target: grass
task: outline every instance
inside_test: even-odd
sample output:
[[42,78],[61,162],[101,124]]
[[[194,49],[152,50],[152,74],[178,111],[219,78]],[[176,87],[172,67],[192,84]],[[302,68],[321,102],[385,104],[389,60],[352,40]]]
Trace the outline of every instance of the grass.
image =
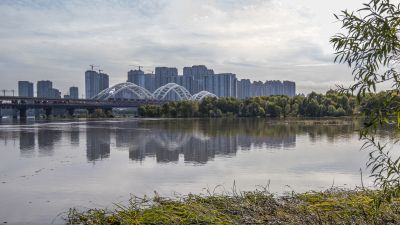
[[400,199],[396,199],[391,203],[383,203],[379,208],[375,207],[374,200],[380,193],[379,191],[365,190],[353,190],[332,189],[322,192],[311,192],[300,194],[289,194],[282,196],[274,196],[266,190],[228,194],[190,195],[178,198],[164,198],[157,195],[151,198],[144,198],[132,197],[127,206],[116,205],[116,209],[112,210],[100,209],[90,209],[86,211],[80,211],[76,209],[71,209],[65,219],[66,224],[104,225],[147,224],[369,224],[400,224]]

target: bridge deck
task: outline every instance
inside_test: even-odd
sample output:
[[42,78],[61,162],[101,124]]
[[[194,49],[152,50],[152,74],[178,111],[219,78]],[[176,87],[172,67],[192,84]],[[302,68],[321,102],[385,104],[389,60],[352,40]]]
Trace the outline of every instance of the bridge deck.
[[142,105],[149,104],[157,105],[165,103],[167,101],[153,100],[131,99],[117,99],[103,100],[81,99],[60,99],[28,97],[1,96],[0,96],[0,108],[46,108],[50,107],[61,108],[83,108],[81,109],[90,108],[123,108],[138,107]]

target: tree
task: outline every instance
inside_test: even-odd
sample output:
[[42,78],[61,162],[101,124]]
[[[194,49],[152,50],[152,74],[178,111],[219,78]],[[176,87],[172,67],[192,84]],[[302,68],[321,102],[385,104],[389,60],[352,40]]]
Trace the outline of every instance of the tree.
[[319,115],[320,107],[317,100],[312,98],[306,103],[308,103],[306,107],[306,116],[317,117]]
[[328,107],[327,114],[328,112],[328,116],[335,116],[336,114],[336,109],[333,105],[329,105]]
[[213,117],[214,115],[214,111],[216,103],[217,98],[213,97],[205,97],[199,104],[199,112],[204,116]]
[[177,114],[181,117],[194,117],[197,113],[199,108],[197,102],[191,101],[181,101],[177,103],[179,104],[178,105],[177,107],[179,114]]
[[[368,165],[371,170],[371,176],[375,179],[375,183],[383,189],[383,196],[377,200],[378,206],[381,200],[390,200],[394,197],[400,197],[400,158],[393,158],[389,151],[384,150],[384,146],[374,138],[375,130],[381,126],[396,124],[398,130],[400,123],[400,105],[398,100],[399,96],[400,80],[399,72],[397,67],[400,62],[400,43],[399,39],[400,23],[400,3],[396,5],[389,0],[371,0],[369,3],[363,4],[363,7],[355,12],[350,12],[346,10],[342,11],[340,15],[334,15],[342,25],[344,32],[336,35],[330,38],[336,52],[335,62],[343,63],[351,67],[355,82],[348,87],[339,86],[339,88],[343,93],[357,93],[357,100],[359,104],[372,93],[376,93],[378,85],[386,84],[392,88],[392,89],[385,92],[385,96],[382,101],[368,106],[368,110],[364,110],[365,120],[364,127],[360,132],[361,136],[366,142],[364,146],[372,148]],[[390,122],[392,116],[394,116],[395,123]]]
[[246,111],[246,116],[254,117],[258,117],[265,116],[265,112],[264,108],[261,107],[258,103],[254,102],[253,102],[248,105],[247,104]]
[[161,114],[161,108],[159,106],[151,105],[143,105],[145,106],[141,106],[138,108],[138,112],[140,116],[153,117],[159,117]]
[[282,112],[282,108],[279,106],[278,106],[274,103],[268,103],[266,109],[266,113],[271,117],[280,117]]

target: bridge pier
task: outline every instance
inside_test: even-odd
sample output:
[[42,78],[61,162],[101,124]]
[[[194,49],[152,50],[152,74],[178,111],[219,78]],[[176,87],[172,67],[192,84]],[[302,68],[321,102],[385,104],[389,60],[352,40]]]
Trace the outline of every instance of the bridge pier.
[[27,108],[19,108],[19,113],[20,119],[26,119],[27,117]]
[[52,115],[53,109],[50,107],[46,108],[45,107],[45,111],[46,119],[50,118]]
[[18,119],[18,109],[14,108],[11,109],[12,118],[14,119]]
[[38,119],[40,118],[40,113],[41,109],[39,108],[35,108],[34,110],[35,118]]
[[113,115],[112,108],[106,108],[104,109],[103,110],[104,114],[108,117],[112,117]]
[[95,110],[95,108],[87,108],[88,115],[90,115],[94,114]]
[[75,109],[73,108],[67,108],[67,112],[68,116],[73,117],[74,117],[74,115]]

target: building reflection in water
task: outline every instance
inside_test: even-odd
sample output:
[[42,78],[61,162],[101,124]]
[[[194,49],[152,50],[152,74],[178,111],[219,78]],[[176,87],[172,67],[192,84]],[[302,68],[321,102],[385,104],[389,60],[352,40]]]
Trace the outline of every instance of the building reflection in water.
[[0,144],[5,145],[15,145],[16,141],[17,137],[18,139],[19,132],[17,131],[4,129],[0,129],[0,141],[3,143],[0,143]]
[[[38,156],[40,157],[53,156],[55,149],[62,139],[62,136],[69,133],[69,129],[63,129],[61,126],[56,129],[53,127],[41,127],[37,129],[24,129],[20,130],[18,134],[19,138],[19,142],[20,156],[26,158],[30,158],[35,156],[36,146],[38,149]],[[74,145],[79,145],[79,129],[73,128],[70,133],[71,139],[69,144]],[[36,137],[37,139],[37,147],[36,144]]]
[[[298,137],[307,138],[313,143],[324,138],[329,142],[334,142],[339,139],[342,141],[356,134],[357,123],[348,123],[331,125],[311,124],[296,122],[289,123],[272,121],[264,119],[230,119],[162,120],[134,120],[109,122],[89,122],[77,125],[68,125],[64,128],[60,127],[42,126],[38,128],[17,130],[13,128],[0,130],[0,141],[6,145],[11,144],[18,146],[18,138],[21,157],[33,157],[35,153],[35,146],[38,150],[38,156],[53,156],[55,145],[62,140],[67,140],[71,146],[80,147],[80,135],[86,135],[86,157],[89,162],[110,158],[111,148],[117,151],[122,150],[129,150],[129,159],[136,161],[143,161],[148,157],[155,158],[158,163],[178,162],[182,157],[185,162],[203,164],[219,156],[230,157],[235,156],[238,150],[246,151],[257,148],[277,151],[295,149]],[[64,133],[65,137],[61,138]]]
[[[117,146],[129,146],[129,157],[131,160],[140,161],[144,160],[146,156],[151,156],[156,158],[157,162],[175,162],[179,160],[179,156],[183,154],[184,162],[205,163],[217,156],[234,156],[239,148],[245,150],[254,147],[279,149],[284,148],[290,149],[296,147],[296,131],[284,127],[279,130],[275,127],[269,127],[264,123],[264,127],[254,127],[260,121],[246,120],[227,121],[222,119],[220,120],[203,120],[183,121],[165,120],[143,121],[139,123],[136,127],[145,128],[151,131],[145,134],[139,132],[133,133],[124,129],[116,132]],[[129,124],[124,125],[129,127]]]
[[76,146],[78,146],[79,145],[80,137],[79,138],[80,133],[79,126],[73,126],[75,127],[71,127],[70,134],[70,141],[71,145]]
[[19,136],[20,152],[21,157],[27,157],[29,158],[34,156],[35,154],[35,132],[33,131],[28,131],[22,130],[19,132]]
[[110,142],[111,128],[109,125],[105,124],[99,124],[99,126],[90,126],[86,128],[86,152],[87,160],[90,161],[94,161],[101,160],[110,156]]
[[179,156],[182,154],[185,162],[199,163],[205,163],[213,159],[217,156],[234,156],[239,149],[244,150],[248,150],[255,148],[277,150],[289,150],[295,148],[298,135],[308,137],[313,142],[325,137],[328,141],[333,142],[338,138],[345,139],[355,134],[355,124],[351,123],[345,123],[341,125],[319,125],[303,123],[291,123],[273,122],[261,119],[218,119],[216,120],[153,120],[140,122],[135,127],[145,128],[151,130],[146,134],[138,132],[134,134],[126,130],[118,132],[116,136],[122,135],[121,140],[130,140],[123,143],[129,146],[129,159],[137,161],[142,161],[148,156],[155,157],[158,162],[175,162],[179,160]]
[[62,134],[62,130],[56,129],[54,129],[50,127],[42,127],[44,128],[39,128],[38,133],[38,149],[39,157],[46,156],[51,156],[54,154],[54,150],[55,144],[61,140]]

